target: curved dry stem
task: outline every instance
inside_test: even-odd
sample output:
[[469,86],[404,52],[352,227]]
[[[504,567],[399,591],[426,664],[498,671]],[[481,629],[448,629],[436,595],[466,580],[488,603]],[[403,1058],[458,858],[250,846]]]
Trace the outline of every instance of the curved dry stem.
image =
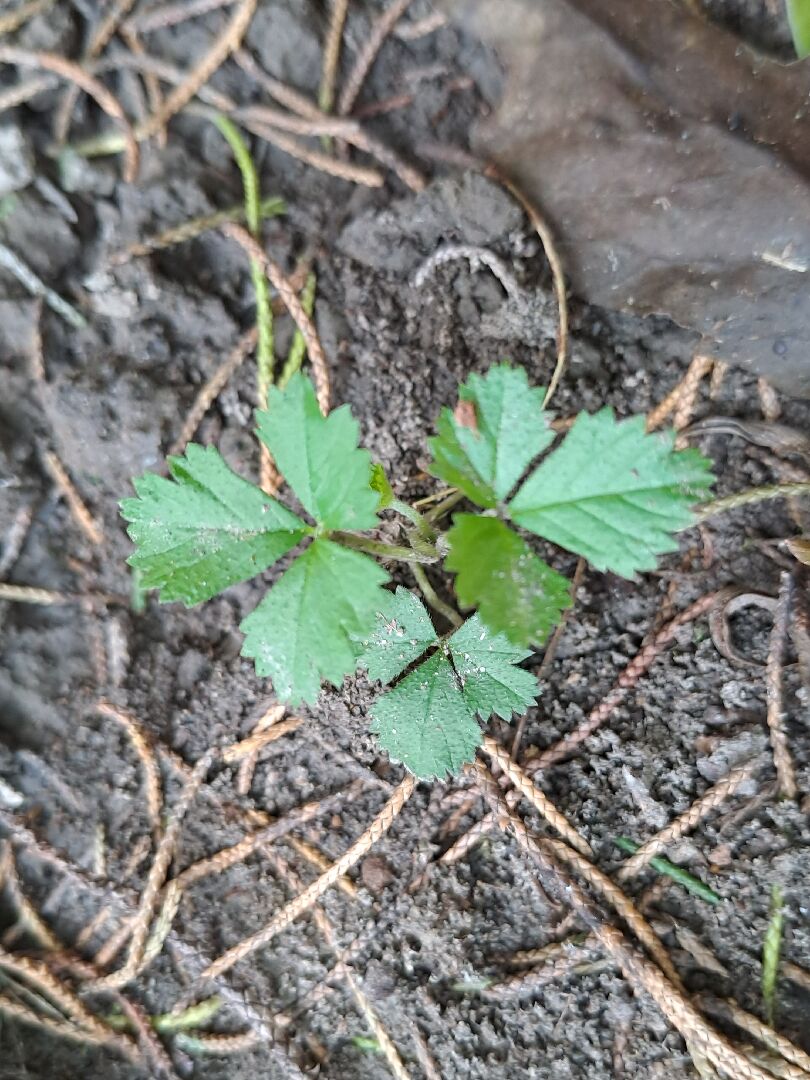
[[535,207],[514,183],[495,165],[491,163],[485,168],[484,173],[502,185],[520,203],[531,222],[541,241],[552,272],[553,284],[558,307],[558,322],[557,355],[555,367],[544,398],[544,407],[548,407],[563,375],[567,364],[569,337],[569,314],[565,278],[562,263],[550,228]]
[[497,764],[515,788],[568,843],[585,857],[592,858],[593,852],[588,842],[570,823],[541,789],[537,787],[520,766],[515,763],[507,751],[490,736],[485,736],[482,744],[484,749]]
[[13,46],[0,45],[0,63],[4,63],[41,70],[50,71],[76,85],[96,101],[100,108],[121,126],[125,142],[125,164],[124,177],[127,182],[134,182],[138,171],[139,157],[138,143],[131,125],[117,99],[101,82],[78,65],[56,54],[45,52],[34,52]]
[[500,827],[513,833],[520,846],[538,865],[543,886],[550,895],[573,909],[616,963],[631,985],[645,990],[653,999],[669,1022],[717,1068],[735,1080],[772,1080],[771,1076],[752,1063],[708,1024],[691,1003],[666,977],[662,971],[633,948],[616,928],[605,921],[599,910],[576,883],[566,876],[546,844],[539,843],[528,830],[522,821],[513,814],[502,797],[497,785],[483,765],[478,763],[475,768],[482,791],[490,804]]
[[158,841],[161,829],[161,815],[163,807],[162,789],[160,772],[154,752],[140,724],[131,716],[110,703],[103,700],[96,704],[97,711],[115,720],[123,727],[133,746],[140,760],[144,775],[145,801],[152,834]]
[[159,112],[152,114],[140,130],[141,138],[148,138],[161,131],[172,117],[191,101],[198,91],[212,76],[233,51],[238,48],[251,21],[257,5],[257,0],[242,0],[227,26],[192,72],[179,84],[165,100]]
[[216,750],[209,750],[194,766],[178,801],[172,810],[171,817],[156,852],[138,908],[126,960],[122,968],[100,979],[95,985],[94,989],[119,988],[134,978],[141,968],[150,924],[160,892],[173,856],[183,821],[217,754]]
[[410,5],[411,0],[394,0],[390,7],[379,16],[373,23],[369,37],[356,59],[355,64],[347,79],[339,97],[337,112],[343,117],[351,112],[365,80],[386,38]]
[[416,779],[409,774],[403,780],[370,825],[347,851],[323,874],[313,882],[297,897],[278,912],[264,928],[229,949],[205,969],[200,978],[199,983],[216,978],[269,942],[304,913],[381,839],[389,829],[415,789]]
[[667,847],[695,828],[707,816],[714,810],[718,808],[748,780],[757,774],[763,763],[763,758],[759,757],[734,768],[723,778],[666,827],[639,847],[635,853],[623,863],[617,874],[618,880],[625,882],[641,871],[652,858],[664,852]]

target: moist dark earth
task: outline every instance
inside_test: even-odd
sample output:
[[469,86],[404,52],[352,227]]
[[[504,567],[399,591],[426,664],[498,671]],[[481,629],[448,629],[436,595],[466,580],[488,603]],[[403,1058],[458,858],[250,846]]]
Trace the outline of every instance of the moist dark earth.
[[[217,232],[120,266],[111,257],[144,237],[241,199],[240,179],[226,145],[211,123],[187,114],[172,121],[167,147],[145,146],[137,183],[120,180],[120,160],[52,156],[50,124],[62,91],[48,91],[2,120],[23,132],[32,175],[0,226],[2,241],[86,315],[88,328],[76,331],[0,271],[0,540],[27,507],[33,522],[7,581],[50,590],[112,594],[109,604],[40,606],[0,601],[0,779],[23,803],[7,810],[96,882],[96,890],[20,851],[22,887],[59,939],[70,946],[103,903],[105,879],[136,895],[144,887],[148,858],[131,871],[132,851],[148,831],[140,764],[120,727],[93,709],[102,696],[118,704],[187,762],[246,735],[272,700],[272,689],[240,655],[239,622],[258,602],[278,568],[196,609],[130,603],[129,543],[116,508],[134,475],[159,467],[197,392],[255,317],[244,253]],[[360,107],[408,93],[410,104],[367,120],[369,129],[425,172],[429,186],[413,195],[392,176],[376,191],[335,180],[259,141],[253,143],[264,193],[284,196],[289,211],[263,228],[268,251],[288,269],[309,249],[317,272],[316,322],[327,354],[335,401],[351,404],[366,444],[406,499],[432,494],[426,442],[442,405],[454,405],[458,382],[508,356],[542,386],[555,366],[556,307],[542,250],[526,218],[500,187],[443,159],[466,149],[470,124],[496,103],[501,74],[495,56],[446,25],[413,41],[392,35],[363,88]],[[485,987],[509,972],[508,955],[572,933],[512,840],[494,832],[455,866],[433,865],[443,849],[482,812],[481,804],[446,837],[441,831],[457,783],[420,785],[389,833],[355,873],[357,899],[333,889],[322,900],[342,949],[363,936],[350,962],[413,1077],[422,1076],[417,1038],[423,1039],[442,1078],[682,1078],[698,1076],[683,1042],[648,998],[606,965],[552,982],[525,996],[495,998]],[[734,644],[750,663],[734,664],[719,653],[704,618],[686,627],[578,756],[543,775],[542,787],[591,842],[603,870],[619,866],[615,835],[644,840],[685,809],[733,765],[768,747],[763,669],[771,618],[751,607],[733,618]],[[723,900],[715,907],[665,881],[648,911],[691,992],[709,988],[762,1016],[761,953],[773,884],[785,890],[785,958],[810,968],[808,804],[775,801],[769,764],[754,782],[667,854],[714,887]],[[657,621],[669,590],[676,611],[720,584],[776,595],[781,567],[767,543],[796,532],[783,501],[726,514],[686,534],[658,572],[630,582],[588,570],[524,737],[524,751],[551,745],[601,700]],[[234,795],[234,769],[216,767],[183,828],[178,869],[239,839],[245,829],[222,802],[281,814],[361,778],[361,794],[300,833],[332,861],[360,834],[403,775],[366,733],[375,688],[357,676],[304,711],[305,724],[263,753],[248,797]],[[666,320],[619,317],[572,299],[572,356],[554,403],[560,416],[609,404],[622,416],[648,411],[681,377],[698,341]],[[179,1061],[192,1077],[243,1080],[307,1075],[364,1079],[390,1075],[385,1059],[353,1040],[371,1034],[338,976],[331,991],[296,1017],[279,1046]],[[211,958],[262,926],[291,896],[264,859],[256,857],[191,889],[174,922],[177,935]],[[264,69],[314,98],[319,82],[327,6],[293,1],[260,4],[245,42]],[[305,917],[228,976],[247,999],[279,1013],[329,976],[335,958]],[[0,1017],[0,1078],[133,1078],[146,1074],[105,1051],[71,1044]],[[248,360],[219,396],[195,434],[247,477],[257,479],[254,367]],[[718,435],[700,444],[714,460],[719,495],[777,480],[772,463],[736,436]],[[412,272],[443,243],[484,244],[503,259],[531,301],[515,307],[492,274],[462,261],[441,268],[419,289]],[[58,4],[16,35],[22,46],[77,56],[92,4]],[[149,35],[148,52],[189,68],[224,25],[219,11]],[[784,673],[787,726],[801,794],[810,792],[809,705],[791,654]],[[149,1014],[170,1010],[183,990],[182,962],[165,951],[131,989]],[[41,463],[47,449],[56,451],[105,533],[101,548],[89,546]],[[731,370],[713,401],[703,389],[695,413],[761,419],[756,381]],[[776,1026],[808,1051],[810,993],[781,978]],[[340,71],[345,75],[380,5],[352,4]],[[255,85],[231,62],[212,81],[240,101],[260,100]],[[96,135],[108,122],[85,102],[76,112],[71,139]],[[784,399],[781,422],[808,430],[809,403]],[[239,1017],[223,1006],[209,1029],[243,1031]],[[314,873],[283,841],[278,847],[305,881]],[[284,356],[292,325],[277,320],[277,351]],[[571,576],[576,560],[549,550],[555,568]],[[134,76],[113,81],[125,102],[135,93]],[[15,921],[7,892],[0,905],[0,928]],[[40,332],[44,383],[31,374]],[[177,797],[178,776],[164,770],[168,798]],[[638,896],[656,877],[647,871],[630,888]],[[413,23],[430,12],[417,1],[405,19]],[[508,725],[492,722],[489,730],[508,745]],[[452,583],[434,574],[434,584],[450,599]],[[109,933],[110,924],[91,939],[90,955]],[[93,663],[99,641],[107,662]]]

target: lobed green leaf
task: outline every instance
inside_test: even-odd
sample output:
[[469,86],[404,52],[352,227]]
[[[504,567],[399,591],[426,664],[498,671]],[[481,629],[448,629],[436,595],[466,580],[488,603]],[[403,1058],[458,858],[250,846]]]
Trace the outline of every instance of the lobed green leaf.
[[535,555],[523,539],[497,518],[464,514],[454,515],[453,525],[447,535],[450,550],[446,560],[447,568],[457,574],[456,591],[461,605],[466,608],[477,607],[482,620],[493,633],[505,635],[509,641],[518,646],[541,643],[571,602],[569,582]]
[[372,466],[369,452],[358,448],[359,428],[348,406],[341,406],[324,417],[319,408],[312,383],[298,371],[290,379],[285,388],[271,387],[268,396],[268,408],[257,412],[257,435],[270,451],[279,469],[307,511],[317,523],[331,530],[365,530],[376,526],[379,495],[371,488]]
[[454,672],[447,658],[439,652],[425,661],[392,689],[380,697],[371,710],[373,720],[372,731],[378,734],[380,744],[394,760],[400,761],[418,777],[426,779],[457,772],[464,764],[472,759],[481,740],[481,731],[460,689]]
[[471,711],[479,714],[485,722],[493,713],[508,721],[514,713],[522,714],[533,705],[540,691],[536,678],[529,672],[516,666],[531,654],[511,644],[504,634],[492,634],[477,614],[463,624],[450,638],[447,644],[462,688],[462,693]]
[[377,622],[371,635],[362,642],[363,652],[358,661],[358,665],[366,668],[370,678],[388,683],[398,676],[415,660],[437,641],[437,635],[425,607],[416,596],[403,587],[398,587],[394,593],[383,593],[384,600],[377,612]]
[[438,424],[438,436],[428,441],[434,458],[429,472],[448,483],[459,488],[473,501],[484,508],[493,508],[508,495],[532,460],[554,440],[554,433],[549,429],[547,415],[543,411],[544,389],[530,387],[524,368],[499,365],[491,368],[484,376],[473,374],[459,390],[459,400],[472,404],[474,412],[474,427],[465,425],[448,409],[443,409]]
[[691,506],[706,496],[713,480],[708,461],[696,450],[673,452],[674,434],[646,434],[644,417],[618,421],[609,407],[593,415],[580,413],[562,444],[533,471],[508,506],[513,521],[544,538],[587,558],[598,570],[610,570],[626,578],[655,567],[658,555],[677,549],[672,533],[695,522]]
[[133,482],[138,498],[123,499],[120,505],[121,514],[128,523],[128,534],[138,548],[127,561],[139,571],[139,585],[142,590],[158,588],[162,602],[179,600],[189,606],[211,598],[229,586],[256,576],[302,540],[309,530],[304,522],[272,498],[231,470],[215,448],[190,443],[183,456],[167,459],[172,480],[148,472]]
[[243,620],[240,629],[246,634],[241,655],[254,659],[257,675],[271,678],[279,699],[292,704],[317,701],[322,679],[338,686],[345,675],[354,670],[361,647],[357,641],[371,633],[376,614],[381,605],[381,587],[388,579],[388,574],[367,556],[325,539],[316,539],[292,564],[252,613]]

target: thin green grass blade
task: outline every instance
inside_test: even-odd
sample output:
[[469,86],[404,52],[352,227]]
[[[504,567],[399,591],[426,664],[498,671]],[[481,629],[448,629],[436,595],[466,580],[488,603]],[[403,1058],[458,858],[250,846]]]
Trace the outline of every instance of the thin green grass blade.
[[773,1027],[775,1012],[777,981],[784,926],[783,895],[781,887],[775,884],[772,886],[769,923],[763,942],[761,986],[768,1023]]
[[[689,892],[694,895],[713,905],[720,903],[721,897],[711,888],[693,875],[662,856],[657,856],[650,859],[649,864],[658,873],[668,877],[679,884]],[[634,854],[640,846],[625,836],[614,837],[613,843],[627,854]]]
[[[274,355],[272,311],[270,304],[268,283],[262,267],[256,260],[251,259],[250,270],[256,301],[256,313],[258,337],[257,346],[257,390],[260,407],[266,408],[268,390],[273,380]],[[257,171],[249,150],[239,130],[227,117],[219,115],[215,119],[216,126],[229,144],[242,177],[244,193],[246,223],[251,234],[258,240],[261,218],[261,204]]]

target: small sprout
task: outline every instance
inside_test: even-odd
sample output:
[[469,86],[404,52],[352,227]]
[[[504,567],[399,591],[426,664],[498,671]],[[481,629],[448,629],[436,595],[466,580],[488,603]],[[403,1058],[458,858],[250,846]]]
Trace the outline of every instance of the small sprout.
[[352,1036],[350,1042],[357,1048],[366,1053],[382,1054],[383,1052],[378,1040],[372,1037],[359,1036]]
[[777,983],[784,926],[783,892],[779,885],[773,884],[771,894],[769,924],[763,941],[761,986],[768,1024],[774,1025]]

